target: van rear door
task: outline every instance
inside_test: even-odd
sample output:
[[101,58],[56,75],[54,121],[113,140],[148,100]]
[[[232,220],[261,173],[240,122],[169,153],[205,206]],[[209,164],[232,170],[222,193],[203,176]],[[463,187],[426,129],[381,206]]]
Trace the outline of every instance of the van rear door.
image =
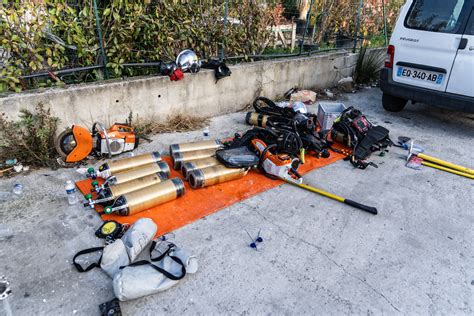
[[462,27],[466,13],[470,12],[469,0],[409,0],[405,6],[405,18],[399,20],[391,41],[395,47],[393,81],[401,83],[441,91],[446,91],[448,81],[462,35]]
[[474,97],[474,9],[472,9],[470,16],[463,35],[459,45],[458,50],[448,83],[447,92],[457,94]]

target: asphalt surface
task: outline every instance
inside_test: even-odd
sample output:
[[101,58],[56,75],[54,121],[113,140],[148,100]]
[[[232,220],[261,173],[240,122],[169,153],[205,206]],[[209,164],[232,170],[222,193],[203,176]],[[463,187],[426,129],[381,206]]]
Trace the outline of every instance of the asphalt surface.
[[[348,162],[340,161],[304,176],[307,183],[378,208],[379,214],[374,216],[289,185],[283,185],[238,203],[174,232],[173,242],[199,256],[199,271],[165,292],[121,304],[124,315],[197,314],[422,314],[472,315],[474,307],[474,253],[472,245],[474,238],[474,181],[426,167],[418,171],[404,167],[405,150],[393,147],[385,157],[372,156],[380,168],[354,169]],[[103,244],[93,233],[102,221],[94,212],[79,205],[68,206],[64,192],[64,180],[81,178],[73,169],[52,170],[42,169],[23,176],[0,180],[0,191],[9,191],[15,183],[22,183],[26,189],[20,198],[0,202],[0,223],[13,230],[13,236],[0,241],[0,275],[5,275],[12,284],[13,293],[8,299],[14,315],[95,315],[99,313],[98,305],[113,298],[111,279],[98,269],[85,273],[78,273],[70,262],[78,250]],[[463,165],[474,167],[474,115],[439,109],[424,105],[410,105],[401,113],[387,113],[381,107],[381,91],[375,88],[343,96],[343,102],[361,109],[369,119],[390,129],[393,140],[402,135],[414,138],[429,154]],[[213,118],[210,128],[211,137],[223,137],[248,128],[243,124],[244,112]],[[137,151],[166,150],[170,143],[196,140],[202,137],[202,131],[156,135],[152,143],[141,145]],[[260,231],[264,240],[256,251],[248,247],[249,239],[246,230],[254,236]]]

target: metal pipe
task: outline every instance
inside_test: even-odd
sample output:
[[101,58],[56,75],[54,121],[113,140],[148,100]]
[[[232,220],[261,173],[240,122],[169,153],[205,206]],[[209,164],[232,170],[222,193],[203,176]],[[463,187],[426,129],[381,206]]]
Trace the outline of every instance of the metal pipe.
[[55,75],[67,74],[77,72],[92,70],[104,68],[104,66],[102,65],[94,65],[90,66],[87,66],[60,70],[48,72],[43,72],[27,75],[21,76],[20,79],[29,79],[41,77],[50,76],[50,72],[51,73]]
[[311,51],[301,53],[281,54],[261,55],[239,56],[227,57],[226,60],[230,60],[247,59],[258,59],[279,58],[298,57],[302,55],[307,55],[316,53],[320,53],[339,50],[344,51],[344,49],[336,48],[327,48],[329,49],[318,50],[320,49],[313,50],[309,50]]
[[278,58],[291,57],[295,57],[300,56],[300,53],[293,53],[289,54],[282,54],[264,55],[258,55],[244,56],[246,55],[239,56],[227,57],[226,60],[247,59],[246,58],[250,59],[253,58]]
[[120,65],[123,67],[160,67],[162,63],[163,62],[146,62],[144,63],[124,63]]
[[[227,60],[252,59],[259,59],[280,58],[297,57],[303,55],[310,55],[310,54],[326,52],[330,51],[339,50],[338,48],[328,48],[330,49],[318,50],[312,50],[308,52],[301,53],[281,54],[261,55],[257,55],[243,56],[245,55],[229,57],[225,58]],[[104,68],[104,65],[92,65],[90,66],[78,67],[74,68],[58,70],[49,72],[42,72],[21,76],[20,75],[20,79],[30,79],[50,76],[50,73],[57,75],[61,75],[68,74],[85,71],[100,69]],[[120,65],[126,67],[159,67],[162,62],[149,62],[147,63],[126,63]],[[5,78],[3,75],[1,78]]]
[[335,48],[329,48],[327,49],[320,50],[316,49],[318,50],[313,50],[309,51],[310,54],[317,53],[322,53],[332,51],[339,51],[337,50],[345,51],[345,49]]
[[[93,65],[89,66],[79,67],[46,72],[41,72],[33,74],[21,76],[20,79],[30,79],[42,77],[48,77],[51,73],[55,75],[60,75],[73,73],[78,72],[93,70],[105,68],[105,65]],[[123,67],[159,67],[161,64],[161,62],[149,62],[147,63],[126,63],[120,65]]]

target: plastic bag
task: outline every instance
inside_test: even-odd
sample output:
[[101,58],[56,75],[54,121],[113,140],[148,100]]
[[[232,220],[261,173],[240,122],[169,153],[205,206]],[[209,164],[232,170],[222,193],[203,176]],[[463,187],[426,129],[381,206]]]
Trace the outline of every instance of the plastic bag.
[[140,218],[131,226],[121,238],[124,244],[128,254],[130,262],[134,262],[139,254],[143,251],[152,240],[157,232],[157,226],[151,219],[147,218]]
[[121,266],[126,266],[130,264],[130,260],[125,246],[122,240],[120,238],[114,242],[106,246],[103,251],[102,258],[100,265],[101,269],[112,278],[118,273]]
[[122,269],[114,278],[113,283],[114,294],[119,300],[124,301],[130,300],[157,293],[168,289],[177,284],[188,273],[192,274],[197,272],[198,267],[197,258],[183,250],[169,243],[165,242],[158,244],[158,248],[164,245],[169,245],[167,250],[158,256],[159,260],[144,261],[138,262]]

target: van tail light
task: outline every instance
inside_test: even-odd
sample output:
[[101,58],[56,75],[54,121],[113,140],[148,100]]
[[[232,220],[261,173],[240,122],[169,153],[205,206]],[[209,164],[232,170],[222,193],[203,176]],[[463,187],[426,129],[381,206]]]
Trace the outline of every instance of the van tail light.
[[387,68],[391,68],[392,70],[393,66],[394,58],[395,48],[393,45],[389,45],[387,51],[387,55],[385,61],[385,67]]

